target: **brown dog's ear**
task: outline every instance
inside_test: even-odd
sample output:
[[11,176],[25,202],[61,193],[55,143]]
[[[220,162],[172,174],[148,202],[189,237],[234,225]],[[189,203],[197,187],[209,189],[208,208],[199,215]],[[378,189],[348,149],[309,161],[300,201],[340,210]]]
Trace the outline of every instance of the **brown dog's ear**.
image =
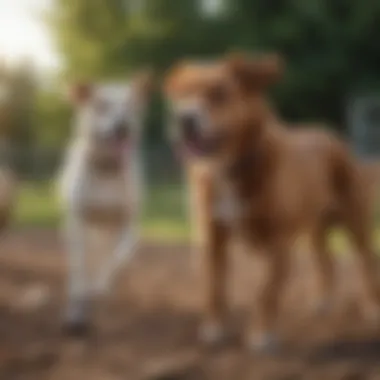
[[76,83],[70,87],[68,93],[68,97],[71,103],[75,105],[80,105],[85,103],[89,100],[92,95],[93,91],[93,85],[88,83]]
[[189,71],[188,69],[190,65],[189,61],[185,60],[181,60],[168,70],[165,76],[163,86],[163,90],[166,95],[170,97],[171,95],[175,94],[180,87],[182,83],[186,78]]
[[255,56],[250,56],[246,54],[236,53],[227,57],[227,66],[244,90],[248,91],[257,90],[263,90],[275,83],[281,78],[284,70],[284,63],[282,58],[276,54],[266,54]]
[[149,96],[153,90],[154,86],[154,73],[152,69],[150,67],[139,72],[134,76],[133,81],[133,85],[139,99],[145,101],[149,98]]

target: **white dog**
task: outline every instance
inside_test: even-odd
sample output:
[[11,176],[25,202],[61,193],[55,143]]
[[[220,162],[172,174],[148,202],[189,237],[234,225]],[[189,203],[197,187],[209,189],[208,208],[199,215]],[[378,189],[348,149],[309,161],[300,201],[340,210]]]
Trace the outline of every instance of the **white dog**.
[[[147,105],[151,79],[150,73],[145,72],[135,76],[129,84],[112,84],[76,85],[71,89],[70,98],[76,109],[75,131],[67,153],[60,184],[61,195],[65,209],[64,233],[68,255],[68,302],[65,326],[73,333],[81,333],[87,328],[89,319],[88,302],[91,296],[108,292],[111,281],[121,265],[132,257],[138,240],[138,221],[140,212],[143,186],[140,153],[140,139],[145,109]],[[84,231],[89,222],[96,222],[98,226],[108,228],[107,224],[117,225],[119,233],[115,246],[93,282],[89,283],[86,273],[90,255],[86,255],[85,246]]]

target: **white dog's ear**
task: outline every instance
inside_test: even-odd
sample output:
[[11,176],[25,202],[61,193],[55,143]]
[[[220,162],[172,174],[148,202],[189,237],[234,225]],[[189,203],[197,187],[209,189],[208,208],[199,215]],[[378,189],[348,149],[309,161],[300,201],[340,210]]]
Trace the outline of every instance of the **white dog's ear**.
[[148,101],[150,95],[153,90],[154,84],[154,73],[152,69],[148,68],[148,69],[141,70],[140,72],[136,73],[132,80],[134,90],[138,97],[139,101],[145,102]]
[[75,105],[81,105],[85,103],[89,100],[92,95],[93,91],[93,85],[89,83],[76,83],[72,85],[71,85],[68,90],[67,92],[67,96],[70,102]]

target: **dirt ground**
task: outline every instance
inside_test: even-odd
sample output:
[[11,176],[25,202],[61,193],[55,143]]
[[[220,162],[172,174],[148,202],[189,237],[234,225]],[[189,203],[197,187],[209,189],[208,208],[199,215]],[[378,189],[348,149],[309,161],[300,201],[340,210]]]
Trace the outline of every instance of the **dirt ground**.
[[202,347],[197,341],[196,332],[201,294],[201,285],[190,248],[177,246],[155,246],[146,244],[125,272],[109,298],[98,303],[94,313],[96,327],[87,339],[81,340],[65,337],[61,330],[61,317],[64,304],[64,287],[65,257],[56,235],[47,231],[12,233],[2,240],[0,256],[0,380],[26,379],[83,380],[150,379],[154,380],[227,379],[309,380],[335,379],[360,380],[380,379],[380,329],[363,323],[354,302],[358,294],[355,290],[359,281],[351,261],[345,257],[339,260],[339,303],[330,317],[318,318],[310,312],[314,275],[305,253],[296,263],[281,315],[281,332],[284,339],[284,348],[273,357],[248,353],[240,340],[249,319],[249,310],[254,310],[256,290],[260,281],[260,263],[238,252],[231,261],[230,313],[226,322],[231,335],[224,345],[212,348]]

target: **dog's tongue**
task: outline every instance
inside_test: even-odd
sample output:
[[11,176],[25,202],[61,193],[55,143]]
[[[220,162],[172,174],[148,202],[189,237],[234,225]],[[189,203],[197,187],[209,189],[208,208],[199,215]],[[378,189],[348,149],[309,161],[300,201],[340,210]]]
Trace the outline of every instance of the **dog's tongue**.
[[112,153],[116,155],[121,155],[128,152],[130,147],[129,141],[116,141],[111,144]]
[[186,142],[187,143],[181,143],[176,145],[175,149],[175,153],[179,160],[184,161],[185,161],[192,156],[197,156],[201,155],[201,149],[195,144],[190,143]]

